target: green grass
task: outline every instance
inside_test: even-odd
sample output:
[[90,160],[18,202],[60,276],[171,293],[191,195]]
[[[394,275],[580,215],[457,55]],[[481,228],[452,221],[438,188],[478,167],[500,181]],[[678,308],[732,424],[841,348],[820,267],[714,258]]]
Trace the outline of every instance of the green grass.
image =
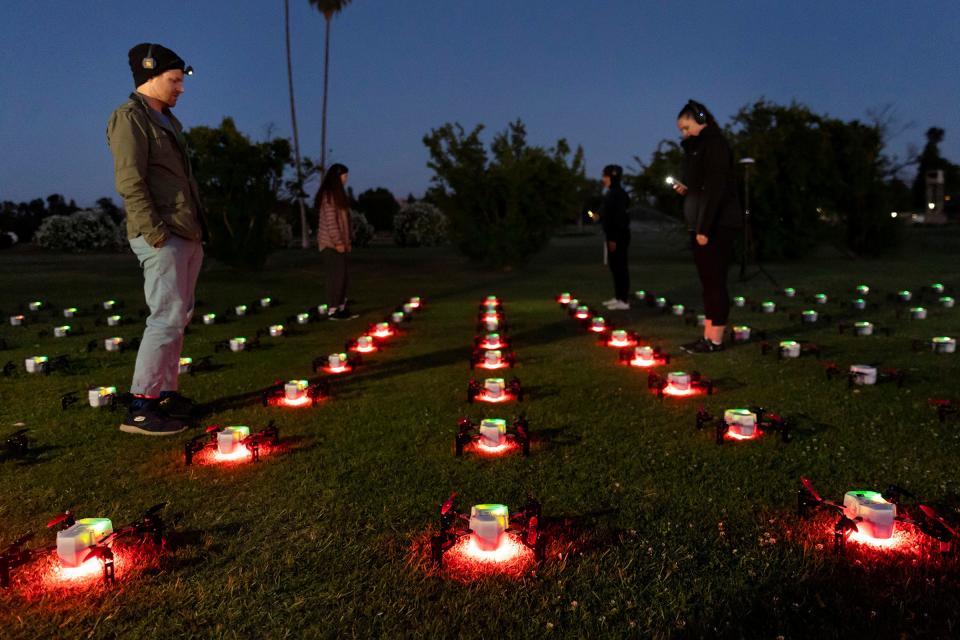
[[[355,637],[624,636],[765,637],[950,635],[960,622],[957,562],[853,552],[845,562],[830,554],[828,520],[805,524],[794,516],[797,479],[806,473],[828,497],[839,499],[845,490],[900,485],[958,515],[958,422],[939,424],[925,399],[957,393],[958,357],[910,352],[910,339],[960,333],[957,312],[934,308],[926,322],[897,319],[891,303],[863,315],[894,330],[892,337],[852,338],[827,325],[805,328],[784,313],[771,316],[735,309],[733,321],[768,330],[771,336],[815,340],[841,365],[867,360],[909,369],[908,384],[848,390],[844,381],[827,382],[816,359],[780,362],[751,345],[710,356],[677,356],[675,369],[697,369],[719,384],[715,397],[658,402],[647,390],[645,373],[616,365],[615,351],[600,347],[557,308],[551,297],[567,289],[594,304],[610,296],[597,238],[562,237],[524,269],[492,273],[468,265],[447,250],[370,249],[355,254],[350,291],[363,315],[354,322],[314,324],[259,351],[215,354],[218,370],[182,378],[182,392],[204,403],[255,391],[279,379],[309,376],[312,357],[331,352],[410,295],[423,295],[428,305],[395,341],[353,376],[333,381],[333,399],[314,411],[234,407],[206,421],[258,425],[275,418],[288,447],[257,465],[183,467],[182,438],[142,438],[118,432],[119,414],[78,405],[61,412],[58,397],[94,384],[128,388],[135,353],[82,353],[88,339],[140,335],[139,323],[114,331],[80,317],[89,335],[54,340],[51,317],[29,328],[0,328],[18,373],[0,380],[0,433],[26,421],[40,453],[34,460],[0,462],[0,542],[41,528],[49,517],[66,508],[124,523],[155,502],[166,501],[175,544],[159,559],[122,575],[116,587],[70,591],[18,586],[0,595],[0,628],[4,637]],[[545,565],[520,579],[493,576],[466,583],[434,570],[424,552],[440,503],[455,489],[464,508],[483,501],[520,506],[529,492],[541,500],[553,539]],[[209,356],[218,340],[254,332],[322,301],[322,268],[316,252],[289,252],[273,257],[264,272],[240,276],[211,262],[200,277],[198,314],[272,294],[280,306],[226,325],[190,327],[184,355]],[[129,314],[142,306],[140,271],[131,255],[74,257],[19,251],[0,254],[4,318],[19,304],[39,297],[60,307],[88,307],[109,296],[126,300]],[[832,294],[826,309],[839,322],[853,286],[864,281],[876,289],[871,298],[937,281],[960,285],[956,235],[916,234],[902,258],[859,262],[826,254],[803,263],[768,265],[781,284]],[[529,401],[492,409],[464,403],[476,303],[488,292],[502,296]],[[513,416],[524,410],[538,439],[529,459],[454,459],[451,441],[458,417]],[[637,238],[633,251],[633,285],[695,307],[700,305],[692,265],[676,238]],[[693,427],[699,404],[713,410],[758,403],[800,422],[792,443],[771,439],[720,447]],[[676,318],[644,308],[611,317],[673,352],[697,332]],[[78,365],[73,372],[30,377],[21,370],[24,357],[69,354]],[[732,290],[762,300],[774,290],[762,275]]]

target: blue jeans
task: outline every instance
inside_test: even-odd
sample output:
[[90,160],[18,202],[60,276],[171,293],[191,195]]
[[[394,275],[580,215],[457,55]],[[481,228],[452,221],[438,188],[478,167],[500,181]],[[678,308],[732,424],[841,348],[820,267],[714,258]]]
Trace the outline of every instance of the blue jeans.
[[200,243],[171,234],[161,248],[152,247],[140,236],[129,241],[143,269],[145,299],[150,311],[138,352],[131,388],[133,394],[155,397],[162,391],[174,391],[178,389],[179,360],[181,355],[185,328],[192,318],[195,298],[195,288],[203,258],[203,249]]

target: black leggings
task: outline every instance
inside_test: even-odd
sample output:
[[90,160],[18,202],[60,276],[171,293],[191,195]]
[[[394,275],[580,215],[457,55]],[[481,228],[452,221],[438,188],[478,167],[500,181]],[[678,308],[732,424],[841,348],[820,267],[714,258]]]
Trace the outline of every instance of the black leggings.
[[326,297],[331,313],[345,303],[348,282],[347,261],[347,254],[338,252],[332,248],[326,248],[321,252],[325,268],[326,284]]
[[630,281],[628,265],[628,254],[630,241],[629,237],[625,240],[616,240],[616,249],[613,251],[608,251],[608,261],[609,267],[613,276],[614,286],[615,298],[623,302],[629,302],[629,297]]
[[695,237],[692,238],[694,260],[703,289],[704,315],[714,325],[722,326],[727,324],[730,307],[730,297],[727,286],[727,275],[733,253],[734,244],[738,230],[719,226],[709,238],[708,244],[702,246],[696,243]]

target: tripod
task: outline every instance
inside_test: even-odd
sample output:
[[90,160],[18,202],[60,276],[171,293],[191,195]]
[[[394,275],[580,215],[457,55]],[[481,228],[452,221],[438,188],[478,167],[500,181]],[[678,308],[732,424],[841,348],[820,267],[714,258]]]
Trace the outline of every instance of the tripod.
[[[746,282],[761,274],[776,288],[780,288],[779,282],[762,266],[756,257],[751,222],[749,181],[751,168],[756,163],[753,158],[745,157],[738,162],[744,165],[745,177],[745,191],[743,235],[739,277],[739,282]],[[747,275],[747,265],[751,255],[757,270],[751,274]]]

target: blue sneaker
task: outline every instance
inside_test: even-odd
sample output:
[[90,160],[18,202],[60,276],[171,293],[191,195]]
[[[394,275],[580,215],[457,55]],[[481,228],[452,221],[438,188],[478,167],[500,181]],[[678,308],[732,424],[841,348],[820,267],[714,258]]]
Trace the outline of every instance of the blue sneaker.
[[144,435],[159,436],[173,435],[182,432],[187,429],[187,424],[179,419],[170,416],[153,404],[149,403],[139,408],[131,408],[120,427],[121,432]]

